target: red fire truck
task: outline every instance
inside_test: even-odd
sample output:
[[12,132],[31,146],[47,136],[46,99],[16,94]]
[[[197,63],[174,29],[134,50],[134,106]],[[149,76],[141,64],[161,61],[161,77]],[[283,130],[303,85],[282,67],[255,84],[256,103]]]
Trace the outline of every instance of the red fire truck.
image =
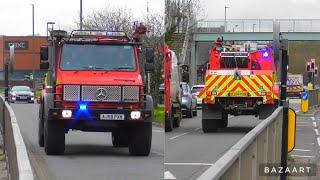
[[48,70],[40,102],[38,142],[40,146],[44,146],[45,152],[49,155],[63,154],[65,149],[65,134],[70,130],[78,130],[96,132],[112,132],[112,142],[114,147],[128,147],[131,155],[141,155],[145,156],[149,154],[151,146],[153,113],[153,101],[151,96],[146,94],[145,86],[146,72],[151,72],[153,69],[153,64],[154,52],[152,48],[147,48],[143,47],[139,37],[147,31],[141,25],[136,28],[131,39],[122,31],[79,30],[71,32],[69,36],[65,31],[57,30],[51,31],[49,39],[49,45],[45,47],[41,47],[41,69]]
[[210,51],[209,64],[205,78],[205,87],[199,96],[203,99],[202,118],[202,127],[204,132],[214,132],[219,128],[223,128],[227,127],[228,119],[228,114],[235,115],[255,115],[260,117],[260,119],[264,119],[270,115],[278,104],[279,94],[279,89],[276,76],[276,70],[271,47],[251,52],[237,51],[231,51],[226,48],[222,39],[218,39],[213,45]]

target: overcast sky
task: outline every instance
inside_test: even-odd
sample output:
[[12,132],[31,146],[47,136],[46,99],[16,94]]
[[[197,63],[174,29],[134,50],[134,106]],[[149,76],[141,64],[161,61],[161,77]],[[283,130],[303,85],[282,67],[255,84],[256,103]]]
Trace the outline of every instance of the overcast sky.
[[254,18],[269,18],[273,19],[282,18],[287,19],[296,18],[300,19],[309,18],[316,18],[320,19],[320,0],[200,0],[202,4],[203,11],[202,18],[207,19],[224,19],[224,6],[226,5],[232,7],[229,9],[227,9],[227,18],[231,19]]
[[[32,8],[30,4],[34,2],[35,8],[35,33],[37,34],[46,35],[46,22],[52,21],[56,23],[55,28],[72,29],[76,27],[76,21],[79,21],[79,8],[80,0],[0,0],[0,35],[32,35]],[[111,7],[115,8],[120,7],[124,7],[131,10],[136,19],[138,19],[147,12],[147,1],[149,1],[149,8],[150,12],[162,14],[164,13],[164,0],[89,0],[83,0],[83,16],[87,15],[94,10],[102,10],[106,7]]]

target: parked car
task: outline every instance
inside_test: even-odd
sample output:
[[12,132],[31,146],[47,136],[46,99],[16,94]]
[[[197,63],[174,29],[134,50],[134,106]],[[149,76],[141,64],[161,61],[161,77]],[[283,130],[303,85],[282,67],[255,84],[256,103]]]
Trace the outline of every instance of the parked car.
[[26,86],[13,86],[9,92],[9,99],[11,103],[14,103],[18,101],[24,101],[30,103],[34,103],[34,93],[31,89],[30,87]]
[[193,116],[197,116],[196,98],[192,96],[190,87],[187,83],[183,82],[181,82],[180,85],[182,92],[182,113],[188,117],[188,118],[192,118]]
[[200,99],[199,94],[203,89],[205,86],[206,85],[194,85],[193,87],[192,85],[191,91],[192,95],[196,98],[197,102],[196,105],[197,103],[197,107],[201,108],[202,106],[202,99]]
[[163,82],[162,84],[160,84],[159,88],[159,92],[162,94],[164,94],[165,89],[164,84]]

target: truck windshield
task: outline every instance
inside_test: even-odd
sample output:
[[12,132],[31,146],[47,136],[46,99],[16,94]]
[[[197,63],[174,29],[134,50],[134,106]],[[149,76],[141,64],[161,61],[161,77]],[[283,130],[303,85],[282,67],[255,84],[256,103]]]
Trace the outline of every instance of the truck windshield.
[[129,45],[97,45],[87,44],[83,45],[77,44],[65,44],[63,48],[61,61],[60,68],[63,70],[101,70],[124,71],[135,71],[136,67],[134,52],[133,47]]

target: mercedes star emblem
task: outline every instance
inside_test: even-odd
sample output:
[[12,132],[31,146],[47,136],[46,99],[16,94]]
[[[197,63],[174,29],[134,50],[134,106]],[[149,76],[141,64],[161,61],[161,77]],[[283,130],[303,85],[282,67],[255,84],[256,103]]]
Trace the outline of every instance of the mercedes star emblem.
[[105,89],[103,88],[99,88],[98,90],[97,88],[96,95],[96,99],[100,101],[102,101],[106,99],[107,95],[107,93]]

